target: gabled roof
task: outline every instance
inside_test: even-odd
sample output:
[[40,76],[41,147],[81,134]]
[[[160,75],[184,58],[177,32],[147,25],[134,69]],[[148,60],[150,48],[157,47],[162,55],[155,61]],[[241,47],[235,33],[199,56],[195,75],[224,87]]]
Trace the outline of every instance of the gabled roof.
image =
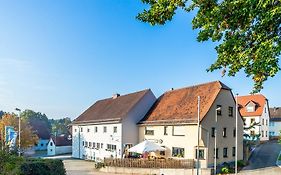
[[67,136],[69,135],[61,135],[59,136],[51,136],[51,138],[53,141],[56,147],[57,146],[71,146],[72,144],[72,140],[68,138],[72,138]]
[[275,108],[270,108],[270,120],[273,121],[281,121],[281,107],[273,107]]
[[147,114],[142,120],[139,124],[166,123],[177,123],[184,122],[191,123],[197,121],[198,109],[197,104],[198,106],[198,96],[200,96],[200,120],[202,120],[207,113],[214,102],[221,89],[231,90],[231,89],[219,81],[215,81],[207,83],[193,86],[165,92],[162,96],[160,96],[151,109]]
[[146,94],[146,93],[151,92],[150,88],[145,90],[125,95],[119,96],[115,98],[109,98],[97,101],[97,102],[90,107],[77,118],[73,121],[73,124],[89,123],[94,122],[102,122],[111,121],[109,122],[115,121],[119,122],[124,118],[127,116],[127,115],[131,110]]
[[[239,96],[238,99],[238,103],[240,108],[239,110],[243,118],[244,117],[257,116],[261,116],[263,112],[264,106],[266,103],[267,99],[261,94],[253,94],[255,95]],[[248,105],[251,101],[256,104],[256,107],[254,112],[247,112],[247,103]]]

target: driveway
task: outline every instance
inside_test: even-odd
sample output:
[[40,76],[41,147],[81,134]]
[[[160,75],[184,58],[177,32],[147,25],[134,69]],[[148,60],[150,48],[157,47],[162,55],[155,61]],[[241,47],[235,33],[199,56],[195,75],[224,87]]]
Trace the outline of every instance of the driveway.
[[76,159],[67,159],[63,160],[63,161],[66,171],[67,175],[110,175],[113,173],[105,173],[97,171],[95,168],[94,162],[82,160]]
[[252,154],[251,158],[249,160],[249,165],[242,170],[251,170],[269,167],[276,167],[276,160],[280,151],[281,151],[281,145],[276,142],[278,141],[270,141],[260,145],[256,148]]

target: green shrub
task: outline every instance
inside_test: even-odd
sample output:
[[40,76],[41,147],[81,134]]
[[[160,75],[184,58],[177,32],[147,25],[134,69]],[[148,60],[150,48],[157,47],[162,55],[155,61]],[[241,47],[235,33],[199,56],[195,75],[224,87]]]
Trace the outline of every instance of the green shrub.
[[242,160],[239,160],[238,162],[237,160],[237,166],[239,167],[243,167],[247,164]]
[[95,164],[95,168],[98,169],[105,167],[105,164],[101,162],[96,162]]

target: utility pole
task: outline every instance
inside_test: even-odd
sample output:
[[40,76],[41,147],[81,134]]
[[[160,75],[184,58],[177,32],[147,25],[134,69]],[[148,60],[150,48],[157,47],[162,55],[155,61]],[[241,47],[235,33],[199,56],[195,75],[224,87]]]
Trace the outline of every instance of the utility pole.
[[235,140],[235,175],[237,175],[238,172],[237,168],[238,156],[238,92],[236,95],[236,122],[235,137],[236,135]]
[[199,142],[200,136],[199,138],[200,132],[200,96],[198,96],[198,119],[197,123],[198,127],[197,134],[197,153],[196,151],[197,157],[197,175],[199,175]]

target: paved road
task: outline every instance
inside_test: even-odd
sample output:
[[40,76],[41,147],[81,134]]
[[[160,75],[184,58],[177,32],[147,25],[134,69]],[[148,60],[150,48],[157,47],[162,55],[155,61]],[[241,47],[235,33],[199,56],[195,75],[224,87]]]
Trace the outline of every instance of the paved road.
[[249,161],[249,165],[242,170],[250,170],[262,168],[271,167],[276,167],[276,161],[280,151],[281,151],[281,145],[276,142],[278,141],[270,141],[268,142],[263,144],[257,147],[254,151]]
[[[63,160],[63,161],[66,171],[67,175],[110,175],[113,173],[105,173],[97,171],[94,167],[94,162],[82,160],[76,159],[67,159]],[[116,175],[118,175],[117,173]]]

